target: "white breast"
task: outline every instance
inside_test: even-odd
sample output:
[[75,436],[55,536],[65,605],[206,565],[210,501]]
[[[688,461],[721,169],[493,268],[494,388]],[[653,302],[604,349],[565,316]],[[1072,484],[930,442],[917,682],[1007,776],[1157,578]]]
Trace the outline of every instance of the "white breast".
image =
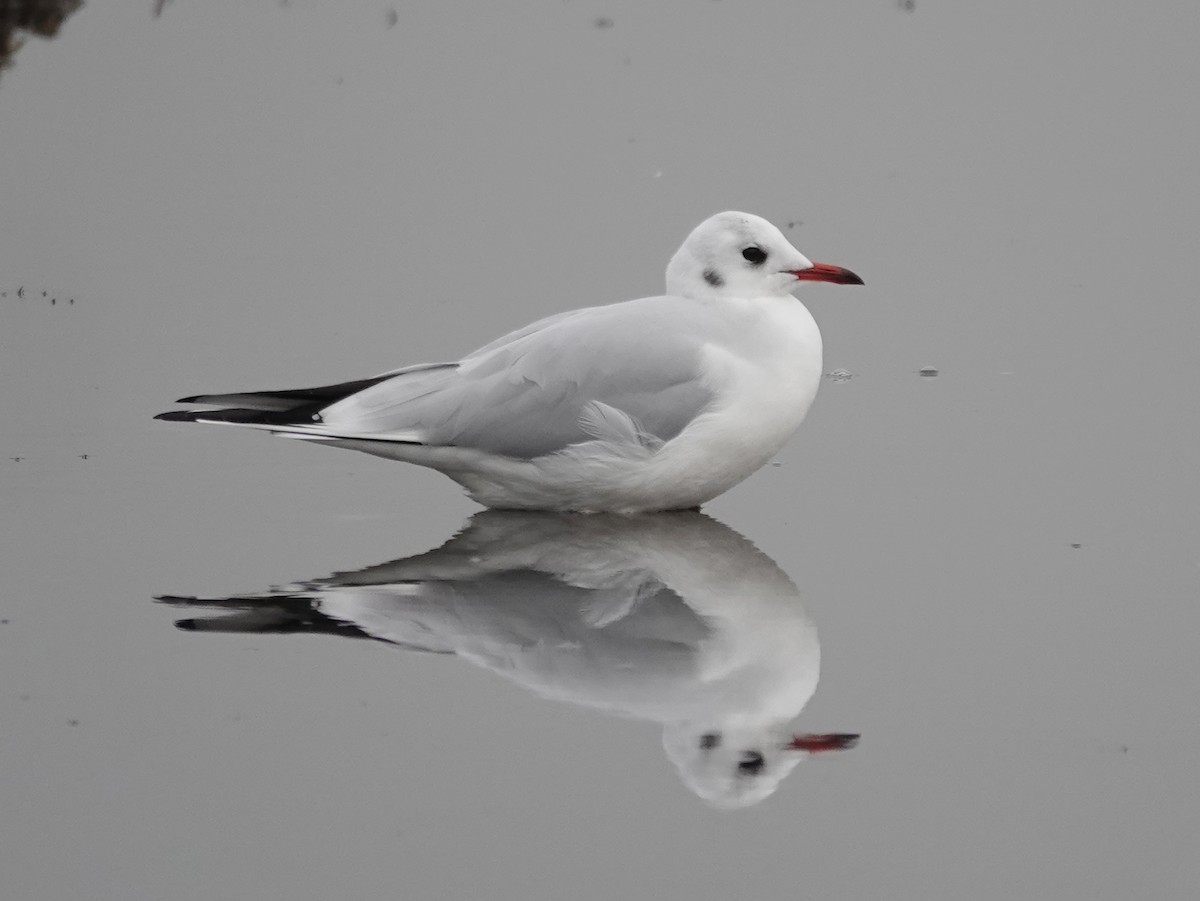
[[704,348],[703,357],[705,376],[717,397],[714,406],[659,452],[658,459],[666,467],[689,471],[708,480],[721,492],[762,466],[778,451],[803,420],[818,391],[822,366],[822,344],[819,330],[808,309],[792,298],[764,298],[753,301],[755,309],[733,317],[728,335]]
[[443,470],[487,506],[629,512],[697,507],[724,492],[763,466],[780,448],[801,423],[816,394],[822,367],[821,334],[805,306],[788,296],[716,301],[725,327],[703,345],[701,353],[702,377],[716,398],[709,408],[656,452],[637,445],[607,445],[590,442],[527,462],[488,458],[474,466]]

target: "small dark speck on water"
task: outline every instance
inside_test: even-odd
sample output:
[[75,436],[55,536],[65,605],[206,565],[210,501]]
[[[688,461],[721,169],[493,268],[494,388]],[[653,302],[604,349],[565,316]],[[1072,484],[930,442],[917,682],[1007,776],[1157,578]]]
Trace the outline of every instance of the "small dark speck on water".
[[388,9],[385,19],[386,23],[386,28],[389,29],[393,28],[398,22],[398,12],[394,9]]
[[67,724],[72,727],[80,725],[80,720],[76,719],[67,719]]
[[593,22],[594,26],[598,29],[606,29],[614,27],[614,20],[608,17],[596,17]]
[[18,463],[23,461],[26,458],[19,456],[9,457],[10,461],[11,460]]
[[80,455],[80,459],[85,460],[89,459],[89,455],[85,453]]
[[2,618],[4,619],[0,619],[0,625],[5,625],[9,624],[10,620],[6,618]]
[[56,298],[51,298],[51,305],[55,305],[56,303]]
[[919,372],[921,377],[931,378],[939,376],[939,371],[935,368],[922,368]]
[[1073,543],[1070,545],[1072,549],[1080,549],[1082,548],[1082,544],[1078,543]]
[[803,225],[803,222],[799,220],[789,221],[786,226],[789,229],[793,229],[798,226]]
[[43,290],[42,295],[44,297],[48,296],[48,294],[45,290],[44,292]]
[[916,0],[898,0],[897,5],[902,11],[910,13],[915,11]]
[[773,462],[770,464],[774,467],[781,467],[783,463],[779,462]]

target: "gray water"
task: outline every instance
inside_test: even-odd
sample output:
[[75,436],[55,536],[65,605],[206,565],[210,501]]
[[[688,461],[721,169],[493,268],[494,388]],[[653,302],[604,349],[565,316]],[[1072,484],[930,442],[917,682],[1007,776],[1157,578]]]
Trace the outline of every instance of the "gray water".
[[[1200,139],[1200,7],[1190,3],[733,2],[454,4],[176,3],[154,19],[150,3],[87,4],[52,41],[31,40],[0,82],[0,888],[11,899],[636,898],[1184,898],[1197,894],[1200,520],[1197,503]],[[798,762],[762,797],[731,812],[701,800],[663,743],[672,660],[703,661],[717,608],[742,615],[763,597],[753,580],[683,587],[678,578],[728,559],[674,557],[673,577],[606,558],[603,582],[583,588],[542,568],[520,559],[496,578],[528,607],[486,585],[473,632],[592,650],[580,631],[626,629],[598,655],[555,662],[570,684],[507,677],[429,619],[421,648],[386,619],[324,635],[306,602],[445,544],[479,509],[435,472],[233,430],[152,422],[186,393],[320,384],[462,354],[510,328],[562,309],[658,293],[666,260],[693,224],[729,207],[774,220],[804,253],[860,272],[867,288],[812,287],[804,296],[825,333],[827,378],[808,421],[772,464],[710,505],[696,523],[775,591],[775,614],[748,618],[729,646],[752,649],[789,628],[799,650],[747,690],[746,710],[777,696],[793,732],[862,734],[858,747]],[[180,598],[263,596],[240,610],[208,611]],[[174,622],[240,616],[237,630],[175,629]],[[569,601],[593,619],[546,622],[547,611]]]

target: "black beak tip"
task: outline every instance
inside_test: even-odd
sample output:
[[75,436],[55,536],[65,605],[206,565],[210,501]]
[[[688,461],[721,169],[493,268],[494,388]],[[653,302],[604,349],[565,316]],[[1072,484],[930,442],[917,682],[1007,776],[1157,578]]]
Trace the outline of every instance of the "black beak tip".
[[842,284],[853,285],[865,285],[864,280],[859,276],[853,272],[846,270],[845,274],[841,282]]

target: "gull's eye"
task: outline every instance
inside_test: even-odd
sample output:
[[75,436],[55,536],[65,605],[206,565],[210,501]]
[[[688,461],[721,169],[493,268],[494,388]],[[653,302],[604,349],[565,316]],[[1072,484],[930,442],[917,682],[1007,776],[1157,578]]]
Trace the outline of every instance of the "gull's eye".
[[754,265],[760,265],[765,262],[768,256],[766,252],[759,247],[755,246],[746,247],[742,252],[743,258]]

